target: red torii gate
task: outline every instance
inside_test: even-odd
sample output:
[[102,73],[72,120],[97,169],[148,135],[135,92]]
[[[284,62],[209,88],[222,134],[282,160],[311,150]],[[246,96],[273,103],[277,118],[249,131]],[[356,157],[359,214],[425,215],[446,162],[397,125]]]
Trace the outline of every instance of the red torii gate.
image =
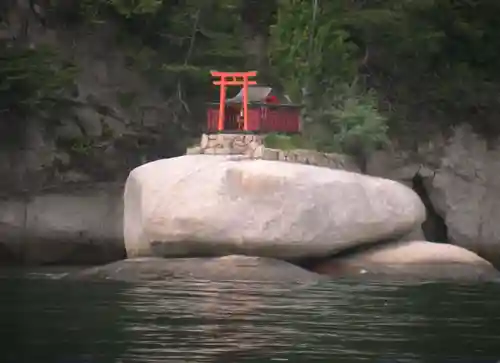
[[220,86],[220,102],[218,120],[218,131],[222,131],[224,127],[226,91],[226,86],[243,86],[243,117],[244,121],[243,130],[247,132],[248,124],[248,85],[257,85],[257,82],[253,80],[249,80],[249,78],[256,77],[257,73],[256,71],[242,72],[225,72],[211,71],[212,77],[217,77],[220,79],[212,81],[214,85]]

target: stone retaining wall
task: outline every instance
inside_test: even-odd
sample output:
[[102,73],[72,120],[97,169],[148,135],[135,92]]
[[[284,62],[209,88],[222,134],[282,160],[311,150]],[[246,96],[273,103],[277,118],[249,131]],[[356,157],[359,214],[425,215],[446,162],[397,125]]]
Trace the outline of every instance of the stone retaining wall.
[[263,139],[261,135],[245,134],[203,134],[199,145],[188,149],[186,154],[198,154],[221,155],[245,155],[253,157],[256,152],[263,144]]
[[244,155],[251,158],[267,160],[273,160],[286,162],[299,163],[335,169],[339,169],[356,172],[360,172],[359,168],[350,156],[340,154],[324,153],[313,150],[298,149],[290,150],[271,149],[264,146],[262,135],[244,134],[203,134],[199,145],[189,148],[185,154],[230,155]]

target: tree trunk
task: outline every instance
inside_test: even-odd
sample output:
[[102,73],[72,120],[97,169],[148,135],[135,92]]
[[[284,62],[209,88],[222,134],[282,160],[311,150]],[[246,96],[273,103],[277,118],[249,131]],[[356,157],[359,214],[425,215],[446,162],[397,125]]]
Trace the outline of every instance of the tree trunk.
[[243,26],[244,38],[244,42],[243,46],[248,58],[246,65],[248,70],[256,69],[259,73],[258,78],[260,82],[265,83],[270,82],[271,78],[268,54],[269,36],[270,27],[275,18],[277,7],[277,0],[242,0],[241,15]]

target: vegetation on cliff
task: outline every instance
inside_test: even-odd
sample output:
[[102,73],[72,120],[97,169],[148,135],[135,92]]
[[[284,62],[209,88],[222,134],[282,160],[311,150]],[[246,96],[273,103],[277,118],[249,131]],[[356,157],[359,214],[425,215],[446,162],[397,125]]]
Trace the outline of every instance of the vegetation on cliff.
[[[39,1],[31,11],[44,26],[64,29],[61,24],[91,28],[96,24],[109,23],[118,28],[116,41],[128,56],[128,61],[152,83],[160,86],[176,117],[183,120],[192,119],[178,132],[199,133],[202,119],[194,113],[192,105],[214,97],[208,78],[210,69],[258,68],[262,80],[283,88],[293,99],[306,105],[304,143],[326,151],[342,151],[357,155],[363,155],[386,143],[391,133],[423,134],[431,127],[445,127],[462,122],[471,123],[478,132],[490,136],[499,131],[495,117],[500,108],[498,94],[500,75],[496,62],[500,55],[500,49],[495,43],[500,30],[496,17],[500,9],[500,3],[494,0],[477,1],[471,0],[339,1],[287,0],[124,0]],[[1,120],[9,120],[14,113],[27,118],[34,112],[53,117],[52,110],[71,106],[71,79],[78,68],[57,55],[58,49],[35,48],[21,45],[20,38],[2,36],[0,40],[0,111]],[[0,21],[8,25],[13,11],[23,14],[15,0],[2,5]],[[125,104],[132,96],[123,93],[121,99]]]
[[449,0],[427,0],[354,2],[349,0],[341,0],[333,2],[319,1],[316,9],[312,0],[284,0],[281,4],[277,22],[273,29],[273,43],[271,55],[276,70],[292,94],[299,98],[303,87],[308,91],[306,99],[310,113],[313,123],[320,126],[316,138],[328,138],[338,144],[339,138],[349,145],[362,143],[362,150],[383,142],[386,128],[382,115],[388,119],[387,131],[399,134],[409,134],[411,138],[427,135],[434,127],[446,128],[461,122],[471,123],[477,132],[490,136],[498,133],[499,129],[495,120],[500,105],[498,97],[499,75],[495,60],[499,57],[500,48],[495,46],[495,40],[500,29],[494,15],[500,10],[500,3],[493,1]]
[[[60,116],[69,109],[72,103],[68,94],[73,83],[74,75],[76,71],[74,65],[62,59],[52,49],[44,47],[36,50],[31,49],[7,47],[5,43],[0,43],[0,122],[18,122],[22,125],[22,121],[29,117],[37,116],[49,122],[55,118]],[[10,144],[18,142],[20,135],[5,133],[0,138],[1,142]],[[22,127],[15,130],[22,133]]]

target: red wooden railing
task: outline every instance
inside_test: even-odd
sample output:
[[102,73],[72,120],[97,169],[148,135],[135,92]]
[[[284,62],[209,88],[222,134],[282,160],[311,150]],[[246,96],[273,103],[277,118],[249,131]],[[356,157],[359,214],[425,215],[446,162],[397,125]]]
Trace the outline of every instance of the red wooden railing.
[[298,108],[284,107],[261,107],[261,117],[260,132],[277,132],[292,133],[300,131],[300,111]]
[[[278,106],[262,106],[258,107],[250,107],[248,110],[247,126],[246,131],[268,133],[272,132],[285,133],[295,133],[300,132],[300,107]],[[219,109],[217,105],[214,105],[207,110],[207,132],[218,132],[219,128],[218,122],[219,120]],[[226,113],[224,131],[244,131],[238,129],[237,123],[229,117],[228,113]]]
[[218,131],[219,110],[218,108],[208,108],[207,111],[207,132],[209,132],[209,133]]

